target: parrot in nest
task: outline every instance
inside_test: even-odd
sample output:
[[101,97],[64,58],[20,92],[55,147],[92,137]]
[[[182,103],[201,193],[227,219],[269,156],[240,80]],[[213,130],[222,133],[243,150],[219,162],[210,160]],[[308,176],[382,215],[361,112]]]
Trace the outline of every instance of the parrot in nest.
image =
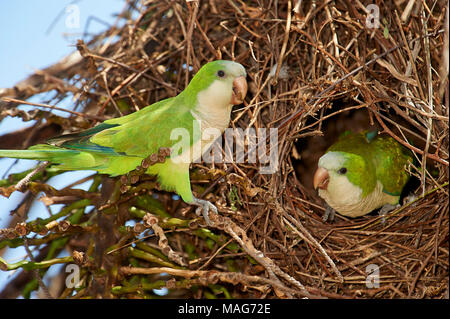
[[[63,170],[94,170],[103,174],[108,174],[112,177],[125,174],[135,169],[148,157],[159,152],[160,148],[170,149],[172,153],[163,162],[149,166],[145,173],[156,176],[163,190],[176,191],[186,203],[198,206],[197,214],[203,213],[206,223],[211,224],[208,217],[209,209],[217,213],[217,208],[208,201],[196,198],[191,191],[189,171],[190,163],[198,160],[214,141],[209,138],[204,139],[202,132],[209,128],[217,129],[222,133],[229,126],[231,107],[242,103],[247,92],[246,69],[240,64],[232,61],[218,60],[206,64],[198,71],[184,90],[176,96],[162,100],[129,115],[107,120],[92,128],[76,133],[63,135],[49,140],[44,144],[35,145],[25,150],[0,150],[0,157],[7,157],[45,161],[56,164],[56,168]],[[189,136],[175,154],[171,148],[180,142],[171,134],[180,130],[184,132],[189,132]],[[201,149],[195,153],[194,148]]]
[[413,160],[412,153],[389,136],[379,134],[375,131],[359,133],[346,132],[339,138],[337,142],[330,146],[324,155],[318,160],[318,166],[313,179],[314,189],[318,189],[318,193],[328,204],[323,220],[333,219],[335,211],[347,217],[355,217],[362,216],[380,208],[380,214],[383,215],[398,205],[401,193],[409,178],[409,174],[406,169]]

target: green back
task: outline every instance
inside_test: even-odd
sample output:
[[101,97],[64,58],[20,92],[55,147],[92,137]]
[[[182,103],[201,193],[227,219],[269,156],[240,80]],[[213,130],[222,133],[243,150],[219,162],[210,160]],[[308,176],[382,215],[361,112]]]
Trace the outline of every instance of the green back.
[[159,147],[172,147],[178,140],[171,140],[171,130],[178,128],[183,128],[187,130],[191,139],[189,143],[192,143],[193,133],[194,118],[190,112],[191,108],[187,107],[183,100],[178,97],[169,99],[156,103],[130,115],[110,120],[103,122],[106,124],[116,124],[118,125],[95,134],[90,138],[89,142],[103,146],[112,148],[115,152],[129,156],[147,157],[149,155],[158,153]]
[[409,163],[413,163],[413,157],[411,152],[396,141],[392,137],[385,135],[380,135],[371,142],[373,146],[373,159],[377,168],[377,177],[382,183],[384,187],[383,191],[394,196],[399,196],[403,188],[410,177],[406,169]]

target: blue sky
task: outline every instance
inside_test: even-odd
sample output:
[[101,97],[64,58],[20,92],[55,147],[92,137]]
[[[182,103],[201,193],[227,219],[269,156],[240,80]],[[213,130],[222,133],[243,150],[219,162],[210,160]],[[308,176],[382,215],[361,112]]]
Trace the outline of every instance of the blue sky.
[[[89,26],[86,31],[91,34],[98,33],[108,28],[105,24],[91,17],[94,17],[111,25],[117,20],[113,14],[119,14],[125,5],[125,0],[81,0],[77,1],[53,0],[41,0],[37,1],[23,0],[16,0],[12,1],[0,0],[0,88],[11,87],[16,83],[24,79],[36,69],[42,69],[54,63],[75,50],[74,43],[81,38],[86,26],[88,19],[90,19]],[[0,229],[8,224],[10,211],[16,207],[23,194],[16,192],[8,199],[0,197]],[[92,174],[92,172],[69,172],[51,180],[50,184],[58,189],[66,186],[74,180]],[[0,135],[31,125],[23,122],[19,119],[7,118],[0,122]],[[14,249],[0,255],[11,263],[22,259],[25,255],[24,251]],[[34,166],[36,162],[22,160],[7,172],[20,172]],[[39,215],[48,214],[42,203],[36,202],[33,207],[31,217],[35,218]],[[0,179],[15,161],[11,159],[0,159]],[[14,273],[0,272],[0,289]]]
[[[1,0],[0,5],[0,33],[1,37],[0,64],[0,87],[10,87],[37,69],[51,65],[74,50],[74,45],[85,29],[87,21],[90,17],[89,27],[87,31],[91,33],[97,33],[107,28],[103,23],[91,18],[95,17],[111,25],[116,21],[112,15],[120,12],[124,6],[124,0],[82,0],[78,1],[50,0],[41,0],[37,1],[21,0],[7,1]],[[75,10],[71,10],[70,4],[75,4],[79,10],[79,28],[75,17]]]

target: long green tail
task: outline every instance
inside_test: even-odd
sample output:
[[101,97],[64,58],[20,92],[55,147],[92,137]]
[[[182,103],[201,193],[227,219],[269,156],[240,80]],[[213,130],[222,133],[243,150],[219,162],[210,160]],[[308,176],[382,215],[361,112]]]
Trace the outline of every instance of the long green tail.
[[0,157],[5,157],[23,159],[29,159],[45,161],[57,157],[72,155],[77,155],[75,154],[81,153],[76,151],[63,149],[33,149],[31,148],[27,150],[0,150]]
[[56,168],[63,170],[95,170],[99,172],[113,176],[124,174],[140,165],[143,158],[126,156],[116,153],[97,151],[93,151],[89,149],[85,151],[79,150],[75,150],[57,146],[45,144],[39,144],[33,146],[26,150],[0,150],[0,157],[7,157],[23,159],[28,159],[44,161],[48,161],[52,164],[56,164]]
[[80,151],[62,148],[56,146],[41,144],[33,146],[26,150],[0,150],[0,157],[5,157],[36,160],[45,161],[49,161],[54,164],[60,164],[58,167],[63,170],[68,170],[87,169],[92,168],[98,165],[96,159],[89,153]]

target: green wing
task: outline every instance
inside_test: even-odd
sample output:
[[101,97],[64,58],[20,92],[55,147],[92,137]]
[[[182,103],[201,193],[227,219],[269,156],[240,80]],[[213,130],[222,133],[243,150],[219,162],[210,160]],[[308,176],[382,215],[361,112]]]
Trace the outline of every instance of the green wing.
[[376,172],[377,178],[384,186],[383,191],[388,194],[394,196],[400,196],[402,190],[409,178],[409,175],[406,169],[409,162],[413,163],[413,158],[412,153],[396,141],[391,136],[383,136],[379,135],[371,142],[373,152],[372,152],[374,160],[376,164]]
[[156,103],[129,115],[108,120],[90,129],[78,133],[65,135],[49,140],[48,143],[55,147],[62,149],[76,150],[82,153],[88,153],[95,159],[90,167],[80,167],[76,165],[67,165],[67,161],[62,160],[58,161],[61,169],[92,169],[114,176],[126,173],[136,168],[145,157],[158,153],[160,147],[172,147],[178,140],[171,140],[171,131],[176,128],[183,128],[188,131],[191,144],[193,137],[192,133],[195,119],[190,112],[190,108],[184,104],[182,99],[171,98]]
[[180,128],[186,129],[189,133],[192,142],[194,118],[190,112],[191,108],[188,107],[178,99],[172,98],[154,104],[128,116],[109,120],[103,123],[110,125],[118,125],[97,133],[91,137],[89,141],[98,145],[112,148],[115,152],[131,156],[145,157],[157,153],[160,147],[172,147],[178,140],[171,140],[171,133],[173,129]]

